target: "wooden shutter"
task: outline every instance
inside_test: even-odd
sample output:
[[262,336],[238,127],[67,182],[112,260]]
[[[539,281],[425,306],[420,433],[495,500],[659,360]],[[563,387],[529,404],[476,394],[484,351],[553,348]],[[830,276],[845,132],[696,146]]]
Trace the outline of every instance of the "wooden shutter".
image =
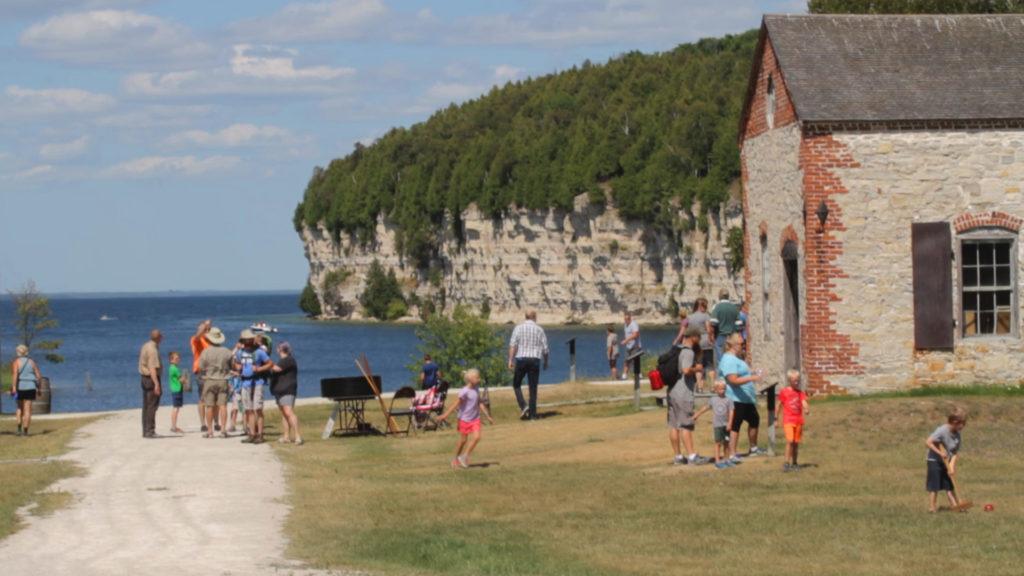
[[946,222],[912,223],[913,295],[915,348],[919,350],[952,350],[954,345],[953,290],[952,281],[952,242],[950,225]]

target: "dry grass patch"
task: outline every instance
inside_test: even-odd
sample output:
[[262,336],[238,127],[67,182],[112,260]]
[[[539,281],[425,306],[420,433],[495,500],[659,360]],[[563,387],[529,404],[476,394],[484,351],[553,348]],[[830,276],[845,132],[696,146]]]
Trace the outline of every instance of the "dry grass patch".
[[16,426],[13,419],[4,417],[0,422],[0,539],[17,530],[20,523],[16,513],[19,508],[33,504],[32,514],[48,514],[72,501],[71,495],[64,492],[47,492],[46,488],[56,481],[80,473],[80,469],[72,463],[53,459],[67,452],[68,443],[79,428],[93,422],[96,418],[54,419],[34,419],[32,426],[32,435],[26,438],[15,436]]
[[[634,413],[629,402],[556,407],[556,414],[538,422],[519,422],[511,395],[503,391],[492,394],[498,426],[486,427],[472,470],[455,472],[447,466],[457,435],[449,431],[404,438],[318,438],[330,407],[316,406],[300,409],[307,446],[278,448],[288,467],[293,512],[288,522],[291,554],[318,567],[357,568],[381,574],[779,574],[900,574],[932,572],[940,558],[944,569],[964,574],[1019,574],[1019,551],[1015,536],[1024,517],[1024,496],[1019,489],[1024,441],[1018,430],[1024,410],[1024,397],[965,397],[953,399],[974,414],[964,436],[963,488],[975,502],[995,502],[997,512],[926,514],[923,438],[942,420],[950,398],[905,398],[813,403],[801,460],[809,466],[797,473],[782,474],[780,458],[753,459],[733,470],[672,467],[662,410]],[[545,390],[542,402],[610,395],[606,387],[576,385]],[[711,453],[711,427],[703,420],[695,433],[701,453]]]

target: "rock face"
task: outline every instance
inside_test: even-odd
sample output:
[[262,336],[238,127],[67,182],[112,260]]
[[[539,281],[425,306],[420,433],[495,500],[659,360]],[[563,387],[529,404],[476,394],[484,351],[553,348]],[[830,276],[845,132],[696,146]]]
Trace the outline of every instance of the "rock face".
[[[537,309],[542,323],[619,323],[624,310],[631,310],[642,323],[670,322],[674,301],[688,306],[698,295],[714,299],[720,289],[727,288],[734,297],[743,293],[740,277],[729,268],[728,230],[742,226],[742,209],[733,203],[708,219],[707,232],[701,231],[694,218],[688,232],[677,235],[656,231],[643,223],[623,220],[613,206],[592,205],[581,195],[571,211],[553,209],[541,211],[514,210],[501,219],[492,219],[471,207],[462,216],[463,228],[462,243],[449,230],[439,240],[442,258],[432,270],[416,269],[401,257],[396,249],[394,227],[380,218],[372,245],[364,246],[345,236],[337,243],[323,226],[305,228],[301,233],[310,267],[310,280],[318,295],[326,318],[361,319],[358,297],[364,290],[366,273],[375,258],[387,269],[393,267],[407,294],[413,294],[422,302],[432,301],[436,309],[449,309],[460,304],[489,311],[492,322],[518,322],[526,309]],[[409,314],[419,313],[415,306]]]

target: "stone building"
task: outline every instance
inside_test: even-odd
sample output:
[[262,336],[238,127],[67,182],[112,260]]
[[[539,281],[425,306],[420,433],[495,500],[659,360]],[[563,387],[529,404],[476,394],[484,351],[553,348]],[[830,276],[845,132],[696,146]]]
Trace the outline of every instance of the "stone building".
[[1018,247],[1024,210],[1024,15],[848,16],[765,16],[745,102],[740,136],[745,224],[746,296],[751,312],[750,345],[753,363],[778,376],[788,367],[800,367],[810,390],[817,392],[865,392],[933,384],[1012,383],[1024,382],[1024,325],[1020,297],[1024,259]]

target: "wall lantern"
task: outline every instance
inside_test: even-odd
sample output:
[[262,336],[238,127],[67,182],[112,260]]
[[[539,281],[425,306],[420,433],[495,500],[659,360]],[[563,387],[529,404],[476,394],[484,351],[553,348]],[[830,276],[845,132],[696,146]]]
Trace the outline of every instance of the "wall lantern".
[[815,213],[819,221],[820,225],[820,231],[823,231],[826,222],[829,214],[829,209],[825,201],[823,199],[819,205]]

